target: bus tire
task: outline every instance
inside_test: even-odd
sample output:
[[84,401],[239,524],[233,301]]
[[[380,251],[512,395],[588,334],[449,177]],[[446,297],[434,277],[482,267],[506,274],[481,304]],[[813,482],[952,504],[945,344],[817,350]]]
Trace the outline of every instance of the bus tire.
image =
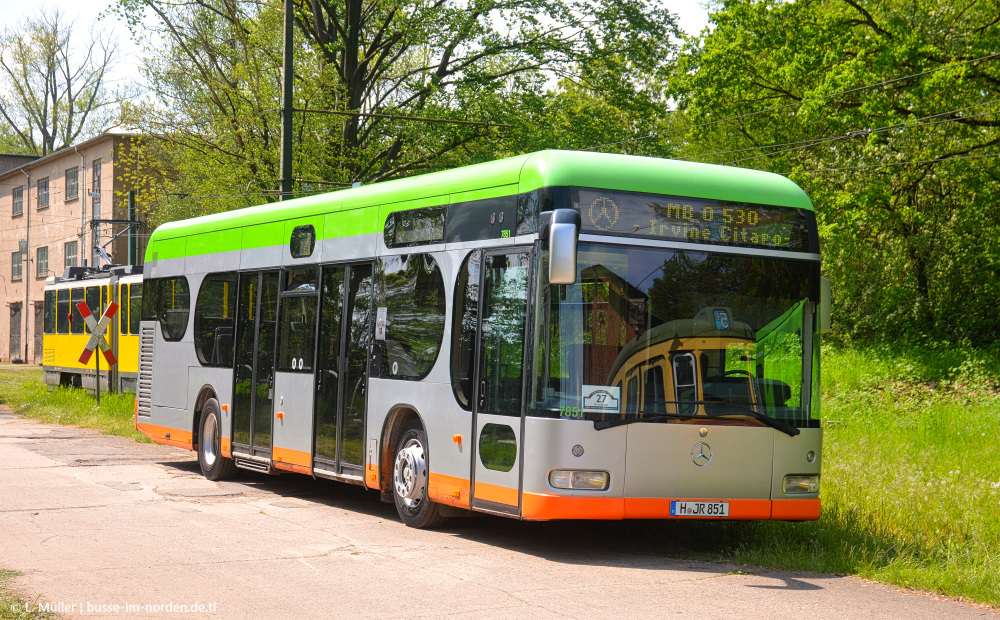
[[426,434],[417,421],[413,421],[406,426],[396,444],[391,479],[392,492],[397,511],[404,524],[416,528],[432,528],[441,525],[445,520],[441,513],[439,505],[429,500],[427,492],[428,469],[426,463]]
[[203,474],[207,479],[215,481],[232,478],[236,472],[236,467],[233,460],[222,456],[221,450],[220,413],[221,409],[217,400],[212,398],[207,400],[202,409],[199,427],[198,456],[199,465]]

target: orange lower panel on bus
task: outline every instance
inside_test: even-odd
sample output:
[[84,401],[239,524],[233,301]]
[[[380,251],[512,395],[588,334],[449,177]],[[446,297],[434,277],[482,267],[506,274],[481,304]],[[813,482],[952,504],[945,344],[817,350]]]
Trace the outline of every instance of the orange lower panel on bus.
[[[522,518],[532,520],[577,519],[654,519],[687,518],[716,519],[719,517],[677,517],[670,514],[670,499],[660,498],[639,498],[575,497],[528,493],[523,494]],[[820,517],[820,500],[768,500],[740,499],[730,500],[720,499],[729,503],[729,519],[750,520],[814,520]]]
[[616,520],[623,519],[625,514],[625,499],[609,497],[576,497],[529,493],[523,493],[522,518],[530,520],[575,519],[603,519]]
[[222,456],[225,458],[232,458],[230,438],[223,437],[220,441],[221,445],[220,447]]
[[272,465],[278,469],[311,475],[312,471],[311,467],[312,457],[311,453],[277,447],[273,447],[272,452]]
[[430,472],[428,483],[428,495],[430,499],[436,502],[467,509],[470,507],[470,480]]
[[191,431],[187,431],[140,422],[137,420],[135,424],[136,429],[154,442],[167,445],[189,449],[193,449],[192,439],[192,435]]
[[512,506],[517,506],[518,502],[518,489],[511,488],[479,482],[476,482],[474,492],[476,499]]
[[774,500],[772,503],[772,511],[771,518],[775,520],[815,520],[820,518],[821,499],[804,499],[802,500]]

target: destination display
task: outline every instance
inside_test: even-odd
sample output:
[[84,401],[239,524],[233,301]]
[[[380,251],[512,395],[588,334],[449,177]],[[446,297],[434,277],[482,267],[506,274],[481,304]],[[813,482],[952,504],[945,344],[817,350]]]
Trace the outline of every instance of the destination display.
[[810,248],[810,230],[814,217],[813,212],[804,209],[657,195],[579,188],[574,190],[571,200],[581,215],[583,233],[609,234],[687,242],[764,248],[803,252],[816,251]]

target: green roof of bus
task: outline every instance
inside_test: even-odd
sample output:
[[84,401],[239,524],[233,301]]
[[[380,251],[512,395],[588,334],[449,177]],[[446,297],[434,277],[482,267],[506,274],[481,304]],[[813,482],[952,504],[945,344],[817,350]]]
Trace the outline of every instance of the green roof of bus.
[[813,206],[806,194],[793,182],[779,175],[747,169],[653,158],[601,153],[549,150],[464,167],[313,196],[241,209],[163,224],[152,235],[149,248],[159,240],[358,208],[439,197],[438,204],[448,204],[450,195],[491,188],[498,188],[497,196],[525,192],[544,187],[573,186],[632,191],[688,197],[764,204],[813,210]]

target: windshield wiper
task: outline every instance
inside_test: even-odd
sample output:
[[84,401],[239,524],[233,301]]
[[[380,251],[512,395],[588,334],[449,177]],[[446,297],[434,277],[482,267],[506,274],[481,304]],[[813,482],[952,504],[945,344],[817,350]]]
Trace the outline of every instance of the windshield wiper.
[[[708,404],[719,406],[731,407],[739,409],[748,415],[772,428],[782,432],[792,437],[799,435],[801,430],[779,419],[768,416],[759,412],[754,408],[744,404],[721,401],[716,401]],[[719,418],[730,417],[733,415],[744,415],[742,414],[735,414],[723,413],[721,414],[706,414],[711,418]]]
[[[734,414],[725,413],[719,414],[706,414],[708,418],[722,418],[734,415],[748,415],[770,427],[793,437],[801,434],[799,429],[783,421],[760,413],[751,407],[743,404],[715,400],[711,401],[664,401],[656,404],[695,405],[707,405],[731,407],[739,409],[746,413]],[[595,431],[645,421],[655,421],[665,419],[691,420],[699,416],[671,413],[657,413],[639,417],[635,417],[594,422]]]
[[637,417],[599,421],[594,421],[594,426],[595,430],[603,430],[614,427],[645,421],[653,421],[665,419],[691,420],[696,416],[684,414],[663,413],[647,414],[642,417]]

